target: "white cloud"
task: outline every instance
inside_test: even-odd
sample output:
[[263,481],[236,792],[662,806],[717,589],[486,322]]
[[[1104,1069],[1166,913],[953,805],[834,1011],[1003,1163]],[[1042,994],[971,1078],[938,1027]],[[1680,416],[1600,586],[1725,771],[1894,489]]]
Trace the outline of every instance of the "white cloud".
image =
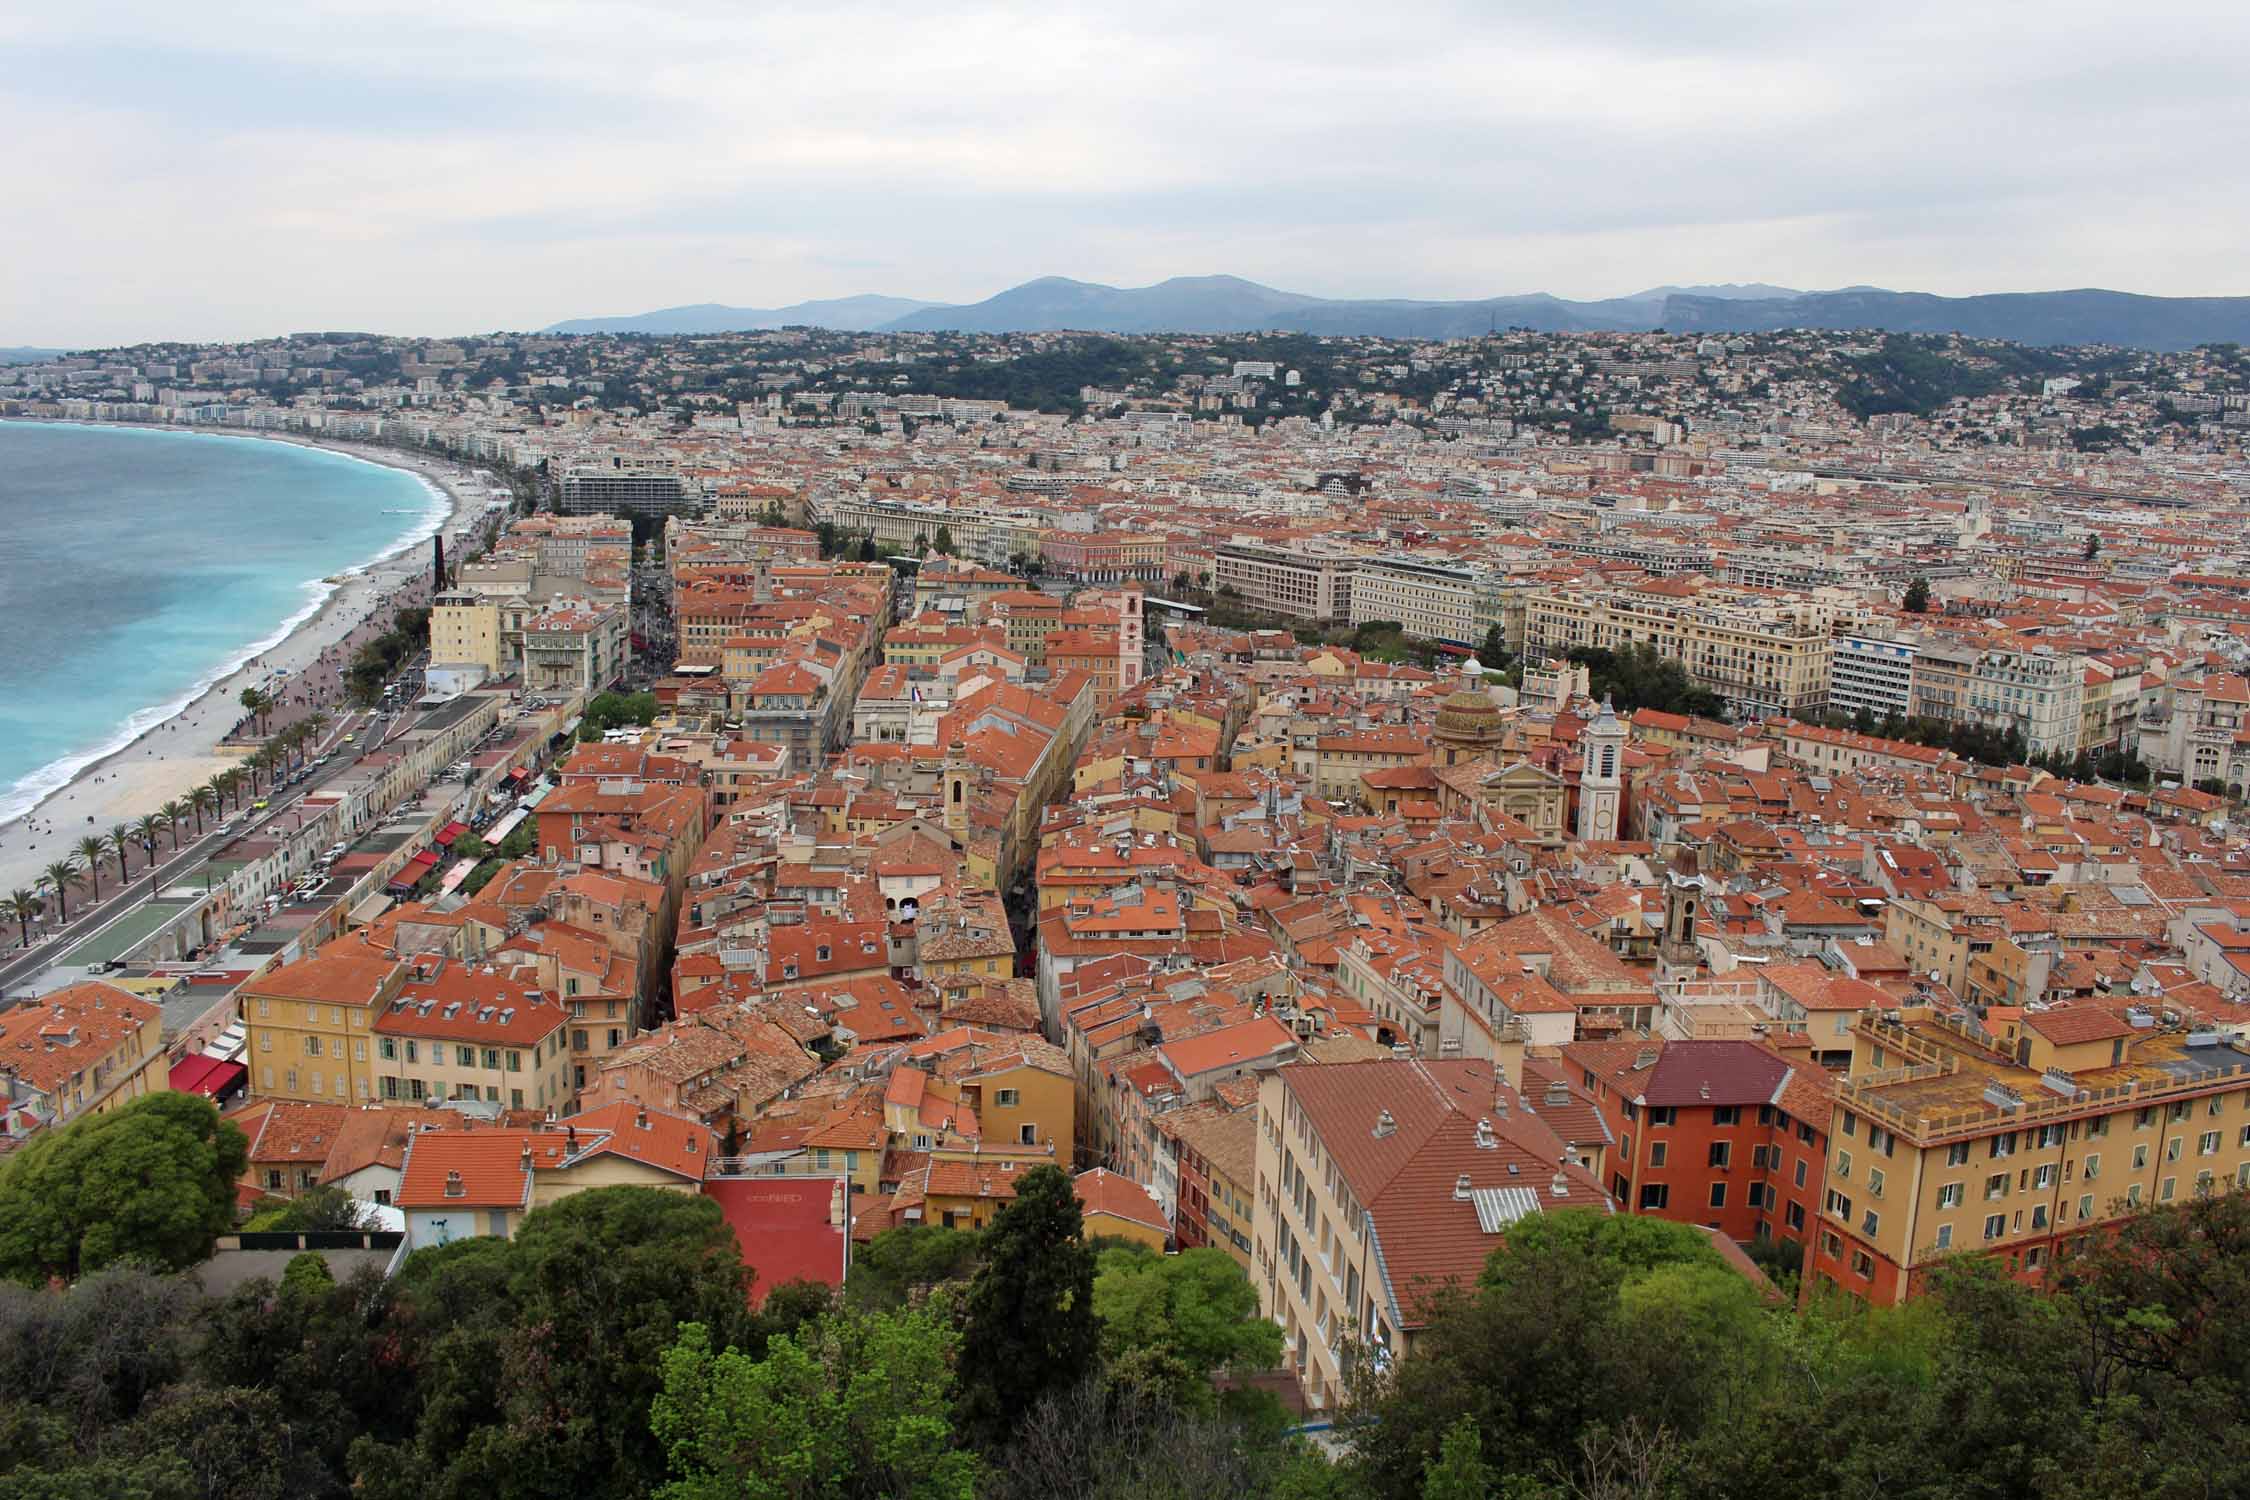
[[2234,292],[2250,170],[2220,145],[2250,136],[2250,106],[2229,70],[2250,41],[2250,12],[2239,6],[1903,3],[1874,7],[1701,3],[1310,3],[1286,7],[692,3],[655,6],[498,0],[476,7],[348,4],[52,7],[0,16],[11,67],[0,108],[11,164],[0,242],[0,344],[246,335],[317,326],[452,332],[706,300],[767,304],[871,289],[971,301],[1038,273],[1132,282],[1223,270],[1314,293],[1446,297],[1532,291],[1609,296],[1665,281],[1757,279],[1811,287],[1869,282],[1949,293],[2096,284],[2163,293]]

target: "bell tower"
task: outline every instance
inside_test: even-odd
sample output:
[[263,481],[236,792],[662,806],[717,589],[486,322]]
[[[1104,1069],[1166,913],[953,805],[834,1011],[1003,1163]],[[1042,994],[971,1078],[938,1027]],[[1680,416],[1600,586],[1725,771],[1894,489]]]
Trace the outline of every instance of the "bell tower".
[[1693,849],[1682,847],[1666,877],[1666,906],[1663,936],[1658,950],[1656,984],[1660,993],[1676,991],[1680,985],[1696,976],[1701,970],[1700,952],[1696,943],[1697,929],[1709,880],[1698,873],[1698,859]]
[[1582,757],[1576,837],[1581,840],[1610,841],[1618,837],[1623,785],[1623,755],[1628,732],[1605,698],[1599,715],[1585,726],[1579,738]]

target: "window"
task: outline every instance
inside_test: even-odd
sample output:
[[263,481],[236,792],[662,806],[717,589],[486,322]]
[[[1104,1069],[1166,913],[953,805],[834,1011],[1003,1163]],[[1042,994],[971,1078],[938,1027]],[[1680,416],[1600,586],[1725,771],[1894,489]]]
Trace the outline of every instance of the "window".
[[522,1055],[520,1051],[511,1050],[506,1053],[507,1070],[511,1072],[520,1072],[522,1067]]
[[1856,1136],[1856,1117],[1848,1110],[1838,1111],[1838,1117],[1841,1134],[1847,1138]]
[[1851,1270],[1853,1275],[1862,1279],[1870,1279],[1874,1268],[1873,1258],[1865,1252],[1855,1250],[1851,1259]]
[[2093,1215],[2093,1196],[2089,1194],[2080,1196],[2078,1202],[2077,1217],[2081,1222],[2090,1219]]
[[1794,1185],[1800,1189],[1805,1188],[1807,1180],[1807,1162],[1801,1159],[1796,1162],[1794,1172]]
[[2219,1131],[2209,1131],[2199,1137],[2198,1156],[2215,1156],[2219,1149],[2221,1136]]
[[2009,1174],[2005,1172],[1989,1174],[1985,1181],[1984,1198],[1988,1201],[1993,1201],[2006,1196],[2009,1190]]
[[1838,1150],[1836,1154],[1835,1176],[1841,1180],[1850,1180],[1852,1167],[1852,1159],[1849,1152]]
[[1713,1125],[1720,1127],[1734,1126],[1739,1124],[1740,1108],[1734,1105],[1715,1106],[1713,1113]]
[[1665,1142],[1653,1142],[1650,1147],[1650,1167],[1655,1168],[1663,1168],[1667,1163],[1668,1148]]
[[1668,1207],[1668,1186],[1661,1184],[1647,1184],[1642,1187],[1639,1206],[1642,1211],[1655,1210],[1662,1210]]
[[1848,1223],[1852,1213],[1852,1199],[1832,1189],[1827,1192],[1825,1203],[1825,1211],[1835,1217]]
[[1036,1137],[1036,1125],[1029,1123],[1019,1125],[1019,1143],[1028,1146],[1037,1144]]
[[2089,1153],[2084,1160],[2083,1175],[2085,1179],[2091,1181],[2099,1175],[2100,1161],[2100,1153]]
[[1017,1107],[1020,1103],[1020,1090],[1013,1088],[1003,1088],[996,1091],[995,1104],[1001,1107]]
[[2166,1176],[2161,1183],[2159,1197],[2159,1202],[2169,1202],[2174,1200],[2177,1178],[2172,1176]]
[[385,1060],[396,1060],[398,1053],[396,1041],[390,1037],[383,1037],[378,1039],[378,1049],[380,1057]]
[[2144,1144],[2135,1146],[2132,1161],[2133,1170],[2138,1171],[2145,1169],[2148,1163],[2148,1147]]
[[405,1044],[405,1062],[414,1063],[418,1061],[418,1043],[412,1039],[408,1039]]
[[1989,1155],[1991,1159],[1997,1160],[2005,1158],[2012,1154],[2015,1148],[2016,1136],[2011,1132],[1991,1138]]
[[1862,1222],[1862,1231],[1871,1237],[1878,1233],[1879,1219],[1878,1213],[1871,1208],[1864,1211]]
[[321,1054],[321,1039],[316,1036],[308,1036],[304,1039],[305,1045],[305,1055],[318,1058]]
[[1874,1198],[1883,1196],[1885,1180],[1885,1173],[1880,1169],[1871,1168],[1868,1175],[1867,1183],[1869,1195]]
[[474,1067],[476,1063],[476,1049],[468,1045],[456,1044],[456,1061],[460,1067]]
[[1721,1141],[1711,1143],[1708,1154],[1708,1166],[1725,1170],[1731,1168],[1731,1143]]
[[2033,1173],[2031,1185],[2033,1190],[2042,1191],[2050,1189],[2055,1185],[2056,1175],[2056,1167],[2052,1164],[2040,1165]]
[[1961,1207],[1965,1199],[1964,1184],[1957,1182],[1942,1185],[1937,1201],[1938,1210],[1943,1210]]
[[1673,1126],[1676,1122],[1676,1106],[1663,1106],[1649,1109],[1650,1122],[1652,1126]]
[[1805,1224],[1805,1214],[1801,1204],[1792,1203],[1787,1206],[1785,1213],[1785,1220],[1790,1228],[1801,1232]]
[[1987,1241],[1997,1240],[2006,1233],[2006,1216],[2002,1214],[1988,1215],[1984,1223],[1983,1238]]
[[1722,1208],[1726,1206],[1727,1192],[1727,1185],[1723,1182],[1715,1182],[1710,1186],[1709,1201],[1709,1206],[1713,1208]]
[[1968,1163],[1970,1152],[1970,1144],[1965,1141],[1954,1143],[1948,1147],[1946,1162],[1948,1166],[1962,1166]]
[[2167,1141],[2164,1159],[2167,1163],[2174,1162],[2180,1159],[2184,1145],[2184,1138],[2176,1136]]

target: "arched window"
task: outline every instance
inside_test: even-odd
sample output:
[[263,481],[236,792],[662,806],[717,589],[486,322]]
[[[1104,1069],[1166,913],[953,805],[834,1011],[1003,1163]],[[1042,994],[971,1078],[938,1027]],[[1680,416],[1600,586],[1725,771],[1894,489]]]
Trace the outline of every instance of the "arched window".
[[1600,775],[1605,779],[1614,775],[1616,768],[1616,747],[1612,745],[1604,745],[1600,760]]

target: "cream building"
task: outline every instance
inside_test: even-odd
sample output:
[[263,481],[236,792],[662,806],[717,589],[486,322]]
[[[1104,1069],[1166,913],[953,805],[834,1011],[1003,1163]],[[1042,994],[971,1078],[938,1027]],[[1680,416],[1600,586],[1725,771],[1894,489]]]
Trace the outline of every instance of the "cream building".
[[1561,656],[1578,647],[1620,651],[1637,644],[1648,644],[1662,657],[1680,662],[1693,682],[1719,695],[1734,718],[1800,717],[1824,711],[1829,693],[1835,606],[1809,598],[1703,584],[1682,578],[1631,588],[1565,588],[1535,594],[1526,605],[1525,652],[1534,656]]

